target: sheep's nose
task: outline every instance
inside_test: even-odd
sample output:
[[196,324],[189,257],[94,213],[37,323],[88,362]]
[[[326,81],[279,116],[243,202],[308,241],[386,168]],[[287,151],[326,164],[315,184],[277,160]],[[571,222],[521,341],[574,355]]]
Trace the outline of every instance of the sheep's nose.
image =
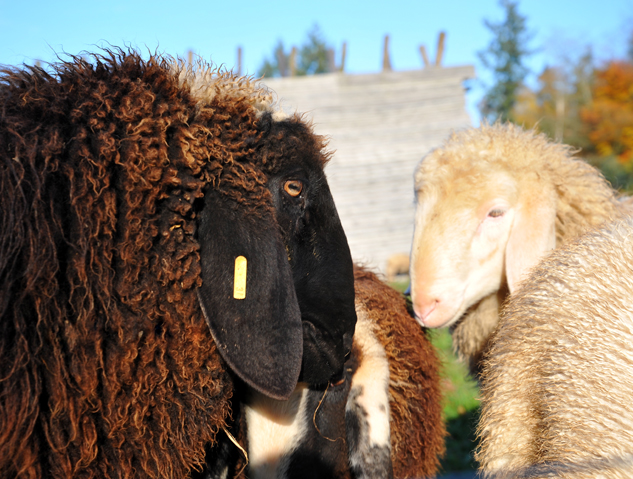
[[429,322],[430,317],[437,308],[441,300],[431,297],[423,297],[421,298],[415,298],[413,305],[414,312],[416,317],[424,326],[429,327],[433,327]]

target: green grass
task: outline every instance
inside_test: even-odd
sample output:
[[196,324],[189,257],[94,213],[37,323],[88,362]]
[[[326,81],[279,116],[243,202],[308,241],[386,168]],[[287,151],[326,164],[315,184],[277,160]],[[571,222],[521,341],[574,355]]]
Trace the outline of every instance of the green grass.
[[430,338],[432,343],[436,348],[440,359],[442,363],[442,384],[445,395],[444,413],[446,420],[452,420],[458,418],[467,412],[477,408],[479,404],[477,397],[479,392],[476,381],[469,376],[465,365],[456,358],[452,351],[452,343],[451,336],[447,329],[441,329],[437,330],[430,330]]
[[446,454],[441,463],[442,471],[446,472],[470,470],[477,470],[477,465],[473,457],[473,452],[476,446],[475,430],[479,414],[478,387],[476,381],[468,375],[466,366],[456,358],[452,351],[452,343],[450,333],[445,329],[430,331],[431,341],[437,349],[438,355],[442,363],[442,387],[445,397],[443,410],[449,435],[446,441]]
[[[446,442],[446,454],[441,463],[441,472],[469,471],[476,470],[477,466],[472,454],[476,446],[475,430],[479,415],[478,386],[476,381],[468,375],[466,366],[456,358],[452,351],[452,342],[450,334],[446,328],[438,330],[430,330],[429,334],[432,344],[436,347],[439,358],[442,364],[441,381],[444,398],[444,405],[443,412],[447,424],[448,436]],[[402,293],[408,287],[408,282],[399,282],[390,285]]]

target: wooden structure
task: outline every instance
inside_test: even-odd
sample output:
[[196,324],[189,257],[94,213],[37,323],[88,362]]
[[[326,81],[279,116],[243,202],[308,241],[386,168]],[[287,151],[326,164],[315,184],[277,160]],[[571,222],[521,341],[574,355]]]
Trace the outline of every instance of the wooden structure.
[[414,205],[413,174],[415,167],[424,154],[437,145],[453,130],[470,126],[471,122],[465,108],[464,80],[474,77],[474,66],[448,67],[430,67],[414,71],[385,71],[374,74],[351,75],[340,72],[300,77],[266,78],[262,81],[276,93],[281,106],[288,113],[303,112],[313,121],[316,132],[330,137],[330,148],[336,152],[325,171],[355,260],[384,272],[388,258],[396,253],[409,252],[413,231]]

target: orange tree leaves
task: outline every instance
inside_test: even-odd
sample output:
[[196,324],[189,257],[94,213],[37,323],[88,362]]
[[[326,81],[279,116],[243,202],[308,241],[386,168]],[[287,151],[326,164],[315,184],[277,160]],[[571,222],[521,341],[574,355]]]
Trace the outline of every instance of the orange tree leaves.
[[581,119],[588,127],[588,136],[594,150],[600,157],[615,156],[629,171],[633,170],[633,62],[612,61],[603,69],[595,70],[595,82],[593,88],[593,102],[581,109]]

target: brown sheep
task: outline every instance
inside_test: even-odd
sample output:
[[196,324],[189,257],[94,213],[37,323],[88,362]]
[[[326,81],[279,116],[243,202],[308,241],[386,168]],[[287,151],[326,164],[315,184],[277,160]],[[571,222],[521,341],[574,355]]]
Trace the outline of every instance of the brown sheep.
[[481,444],[477,455],[484,478],[540,478],[553,477],[582,479],[595,478],[633,478],[633,216],[625,220],[608,224],[556,250],[538,265],[505,307],[485,361],[482,377],[482,414],[479,429]]
[[235,380],[272,397],[287,398],[299,380],[319,386],[342,374],[356,319],[351,255],[322,170],[328,159],[324,141],[297,117],[276,121],[269,92],[229,73],[204,71],[198,84],[192,72],[158,56],[143,60],[134,52],[115,51],[52,65],[50,73],[36,67],[3,70],[0,77],[0,358],[0,476],[4,478],[183,478],[203,466],[229,416]]
[[497,324],[500,306],[533,266],[551,249],[562,245],[591,228],[631,210],[631,206],[622,201],[596,168],[573,156],[570,147],[549,141],[546,136],[511,124],[494,124],[456,132],[442,145],[423,158],[414,176],[417,200],[414,236],[411,257],[411,291],[414,310],[418,321],[428,327],[450,327],[456,352],[475,371],[490,336]]
[[356,307],[359,318],[366,317],[375,325],[373,331],[385,350],[389,363],[389,394],[391,421],[391,441],[394,478],[411,478],[434,477],[439,467],[439,460],[444,455],[446,430],[442,417],[442,399],[439,380],[439,359],[424,330],[413,321],[404,297],[379,280],[374,273],[356,266],[355,273]]

